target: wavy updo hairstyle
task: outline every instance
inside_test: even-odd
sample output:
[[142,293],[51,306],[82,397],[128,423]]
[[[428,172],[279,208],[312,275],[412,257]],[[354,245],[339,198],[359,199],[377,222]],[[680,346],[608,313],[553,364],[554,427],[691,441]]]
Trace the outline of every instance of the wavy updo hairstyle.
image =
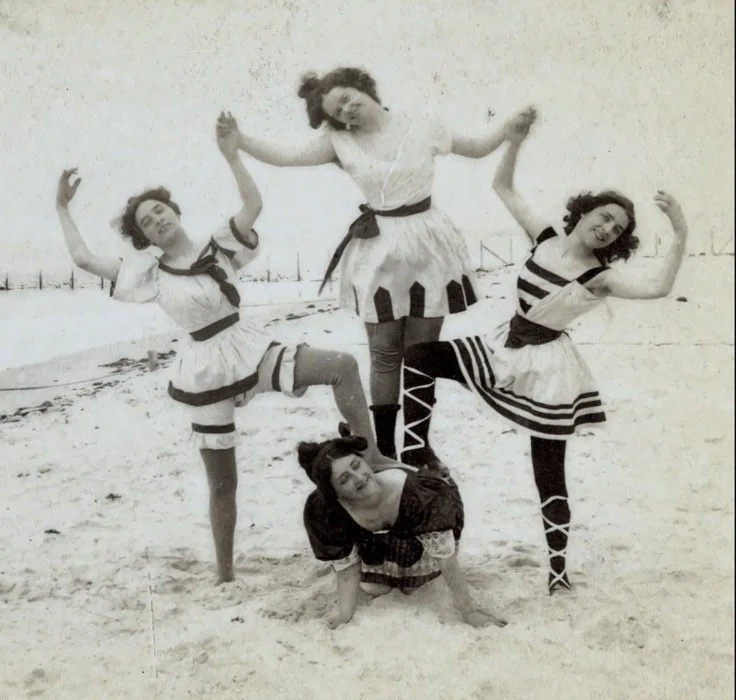
[[332,461],[351,455],[360,455],[369,447],[367,441],[362,437],[351,435],[319,443],[311,442],[302,442],[297,445],[298,462],[323,496],[331,500],[337,500],[337,495],[332,484]]
[[351,87],[363,92],[380,105],[375,80],[366,72],[360,69],[351,67],[341,67],[328,73],[321,78],[314,72],[307,73],[302,79],[298,92],[298,96],[306,101],[306,107],[310,126],[316,130],[325,120],[334,130],[346,130],[345,124],[333,118],[324,111],[322,104],[323,98],[335,87]]
[[590,192],[580,194],[569,199],[566,206],[568,213],[563,219],[565,223],[564,230],[567,236],[574,230],[582,217],[597,208],[609,204],[616,204],[623,208],[629,220],[629,225],[615,241],[606,247],[593,251],[596,257],[604,265],[619,259],[628,260],[632,253],[639,247],[639,240],[633,233],[636,227],[635,211],[633,202],[621,194],[612,190],[607,190],[594,195]]
[[146,237],[136,222],[136,213],[138,208],[143,201],[150,200],[154,200],[162,203],[168,206],[179,216],[181,215],[181,210],[177,203],[172,200],[170,192],[164,187],[155,188],[147,190],[138,195],[129,198],[121,218],[120,231],[122,236],[129,239],[135,249],[140,250],[146,249],[151,245],[151,241]]

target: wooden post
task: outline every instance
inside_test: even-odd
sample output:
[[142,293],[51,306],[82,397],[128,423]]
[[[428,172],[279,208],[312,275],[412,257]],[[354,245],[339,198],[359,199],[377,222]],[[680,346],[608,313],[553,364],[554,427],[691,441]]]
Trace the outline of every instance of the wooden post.
[[73,291],[75,287],[75,285],[74,270],[72,269],[71,273],[70,282],[70,286]]
[[296,254],[297,264],[297,282],[301,282],[300,261],[299,251],[298,250]]
[[103,290],[104,290],[104,278],[102,277],[100,277],[100,289]]
[[8,275],[7,271],[6,273],[5,280],[5,288],[6,290],[10,290]]
[[42,272],[43,271],[39,270],[39,290],[42,290],[43,288],[43,281]]
[[160,364],[158,354],[156,350],[148,350],[148,365],[149,371],[155,371],[160,368]]

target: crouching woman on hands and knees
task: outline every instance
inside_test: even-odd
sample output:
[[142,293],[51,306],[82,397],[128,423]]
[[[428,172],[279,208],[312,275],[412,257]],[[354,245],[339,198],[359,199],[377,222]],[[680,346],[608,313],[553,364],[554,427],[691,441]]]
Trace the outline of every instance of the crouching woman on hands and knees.
[[309,386],[331,385],[337,407],[353,431],[360,431],[368,437],[368,459],[377,467],[396,464],[379,454],[371,428],[371,420],[355,359],[349,354],[312,348],[304,344],[289,347],[263,332],[261,328],[239,315],[241,297],[236,285],[236,272],[256,257],[260,239],[252,227],[261,210],[261,195],[237,153],[237,123],[224,113],[218,121],[217,144],[232,172],[243,206],[208,238],[198,242],[183,231],[179,208],[165,188],[152,189],[129,199],[121,219],[121,232],[135,248],[122,259],[89,251],[67,207],[81,184],[75,169],[64,171],[57,187],[57,210],[69,251],[76,266],[115,282],[114,299],[129,302],[155,302],[186,332],[175,361],[169,391],[171,398],[187,406],[191,416],[192,430],[206,468],[210,493],[210,517],[217,558],[218,583],[232,581],[237,482],[235,408],[249,403],[258,393],[278,392],[301,397]]
[[369,595],[380,595],[396,588],[407,594],[439,576],[444,576],[464,621],[475,627],[490,625],[505,626],[506,622],[489,612],[481,610],[474,605],[457,559],[457,550],[464,523],[463,504],[456,484],[450,479],[445,480],[423,474],[412,467],[388,468],[376,474],[362,456],[368,444],[362,437],[349,436],[318,443],[299,443],[298,461],[316,487],[307,499],[304,510],[304,521],[311,547],[318,560],[332,562],[337,577],[338,609],[327,623],[333,628],[350,621],[356,609],[360,587]]

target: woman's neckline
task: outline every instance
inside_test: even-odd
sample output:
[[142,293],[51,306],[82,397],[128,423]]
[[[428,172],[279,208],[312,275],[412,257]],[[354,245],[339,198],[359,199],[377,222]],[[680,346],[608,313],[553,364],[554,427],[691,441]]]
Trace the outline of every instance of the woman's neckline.
[[[540,261],[537,255],[543,244],[556,241],[555,255],[553,257],[553,261],[560,261],[564,259],[560,253],[564,248],[564,240],[555,231],[555,236],[549,238],[539,244],[531,256],[531,260],[542,269],[551,274],[564,280],[568,284],[576,282],[583,276],[591,271],[605,266],[596,259],[594,263],[590,265],[577,274],[570,278],[570,271],[564,271],[564,274],[556,269],[552,269],[544,263],[548,261]],[[546,247],[549,251],[549,245]]]
[[163,259],[166,255],[164,252],[158,259],[159,265],[164,269],[179,272],[188,272],[192,267],[194,265],[206,255],[211,245],[211,241],[208,241],[200,250],[196,257],[186,266],[182,267],[178,265],[174,265],[170,264]]
[[[384,470],[378,474],[385,474],[386,471],[400,471],[405,475],[400,487],[401,491],[399,497],[396,519],[388,528],[382,528],[378,531],[390,531],[400,520],[404,498],[406,493],[406,485],[411,473],[397,467],[393,469]],[[351,518],[356,525],[362,529],[372,533],[377,532],[365,527],[353,517],[353,512],[361,513],[361,508],[347,505],[338,499],[338,503]],[[373,508],[370,512],[374,512]]]

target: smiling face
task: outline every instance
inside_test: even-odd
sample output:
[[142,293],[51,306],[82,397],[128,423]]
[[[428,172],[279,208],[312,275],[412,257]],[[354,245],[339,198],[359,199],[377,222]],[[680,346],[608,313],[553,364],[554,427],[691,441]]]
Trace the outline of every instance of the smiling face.
[[352,501],[360,501],[376,493],[380,487],[371,468],[361,456],[352,454],[336,459],[332,462],[332,472],[331,483],[338,497],[343,500]]
[[175,211],[169,206],[157,200],[147,199],[140,203],[135,214],[136,223],[147,239],[154,245],[159,247],[164,246],[175,238],[180,228],[180,220]]
[[352,127],[360,127],[370,118],[378,107],[378,104],[367,95],[353,87],[335,86],[322,98],[322,107],[325,113],[335,120]]
[[623,207],[614,203],[610,203],[598,207],[583,215],[575,228],[575,232],[589,249],[594,250],[605,248],[617,240],[630,224],[629,218]]

